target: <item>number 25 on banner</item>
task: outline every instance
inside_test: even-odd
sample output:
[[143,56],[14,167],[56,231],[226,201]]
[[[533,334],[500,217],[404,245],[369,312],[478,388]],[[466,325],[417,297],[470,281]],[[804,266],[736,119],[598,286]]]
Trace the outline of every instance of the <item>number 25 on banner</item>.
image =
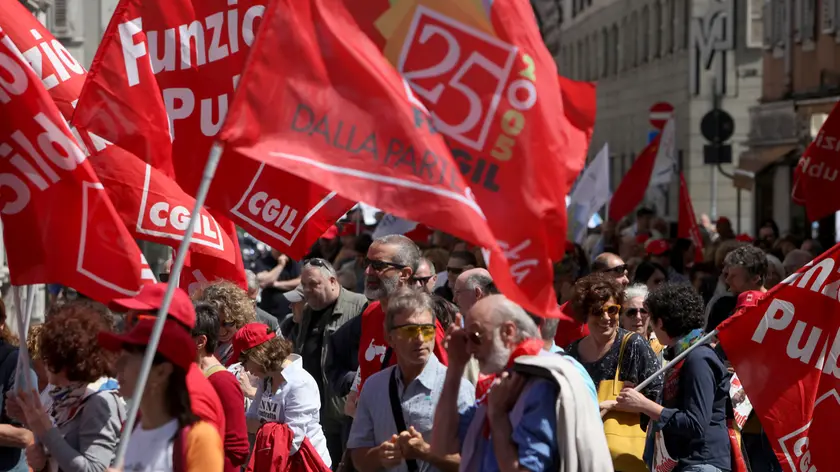
[[[419,5],[399,59],[398,69],[415,92],[433,106],[443,103],[453,103],[446,107],[438,106],[432,113],[437,129],[451,138],[478,151],[483,151],[492,122],[502,96],[517,54],[517,48],[485,33],[453,20],[423,6]],[[514,80],[507,88],[506,95],[511,108],[502,114],[500,125],[502,132],[497,138],[491,155],[501,161],[511,160],[514,138],[524,129],[525,119],[521,112],[533,107],[537,99],[533,59],[523,54],[524,69],[519,74],[522,78]],[[443,58],[429,61],[429,57],[439,57],[440,43],[432,40],[437,37],[445,42]],[[465,59],[461,56],[464,49],[473,50]],[[482,97],[491,97],[487,105],[482,101]],[[449,94],[447,87],[455,91]]]

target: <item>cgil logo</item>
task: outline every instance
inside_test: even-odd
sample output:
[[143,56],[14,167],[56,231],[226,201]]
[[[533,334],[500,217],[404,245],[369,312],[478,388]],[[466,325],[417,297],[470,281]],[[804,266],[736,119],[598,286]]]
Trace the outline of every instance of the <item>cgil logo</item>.
[[[191,209],[179,202],[167,201],[165,196],[173,194],[160,187],[160,182],[152,178],[152,168],[147,163],[143,193],[137,225],[137,233],[181,241],[191,220]],[[222,251],[224,250],[224,242],[221,229],[213,217],[204,211],[201,212],[194,228],[193,243]]]

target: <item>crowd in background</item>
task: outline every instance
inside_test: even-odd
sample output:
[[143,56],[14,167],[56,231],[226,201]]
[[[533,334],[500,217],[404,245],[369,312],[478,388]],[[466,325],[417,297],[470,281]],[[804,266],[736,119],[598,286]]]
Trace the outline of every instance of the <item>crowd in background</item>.
[[[371,238],[373,228],[347,221],[327,230],[304,260],[295,261],[275,250],[260,255],[247,272],[248,289],[227,281],[210,282],[191,294],[177,290],[140,404],[140,417],[129,444],[123,470],[410,470],[538,470],[599,470],[604,460],[618,471],[656,470],[735,471],[742,464],[755,472],[781,470],[755,416],[742,427],[734,426],[730,393],[731,367],[709,332],[823,251],[817,242],[780,235],[772,221],[761,226],[756,239],[735,235],[727,218],[703,224],[704,250],[698,251],[690,240],[670,238],[667,225],[650,210],[640,209],[633,220],[620,225],[609,222],[592,232],[582,245],[567,243],[564,258],[554,264],[554,287],[565,319],[546,319],[530,314],[498,293],[477,247],[421,226],[410,234]],[[127,412],[126,401],[136,395],[137,374],[166,288],[164,283],[145,287],[139,295],[104,306],[83,298],[57,297],[44,324],[32,327],[26,340],[32,361],[30,376],[17,371],[18,342],[5,325],[5,309],[0,310],[0,377],[3,387],[0,414],[0,470],[102,471],[111,466]],[[661,367],[700,341],[704,341],[663,375],[655,375]]]

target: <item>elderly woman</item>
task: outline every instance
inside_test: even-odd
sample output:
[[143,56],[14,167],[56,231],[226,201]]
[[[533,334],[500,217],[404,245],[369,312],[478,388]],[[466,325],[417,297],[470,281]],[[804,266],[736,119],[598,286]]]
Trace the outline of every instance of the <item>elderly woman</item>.
[[40,334],[37,356],[42,363],[49,381],[48,394],[48,406],[43,407],[38,391],[22,392],[13,396],[23,424],[34,433],[37,439],[36,445],[27,449],[27,461],[33,470],[42,470],[50,463],[55,471],[103,471],[110,465],[114,457],[125,415],[124,403],[119,395],[117,382],[112,376],[114,372],[113,357],[99,346],[96,335],[101,331],[110,330],[112,325],[102,309],[89,302],[70,302],[56,308],[46,321]]
[[643,304],[649,292],[648,287],[642,284],[635,284],[625,289],[625,301],[622,307],[621,325],[625,330],[637,333],[649,341],[651,348],[661,362],[663,361],[662,354],[664,350],[664,346],[658,341],[649,324],[649,317],[647,307]]
[[[617,400],[617,408],[623,411],[642,413],[650,417],[656,440],[648,444],[644,454],[652,471],[657,469],[660,462],[670,459],[677,462],[674,472],[718,472],[731,470],[730,446],[726,423],[726,407],[730,385],[728,371],[710,346],[702,345],[692,350],[684,359],[666,373],[665,387],[660,404],[631,389],[623,389]],[[654,332],[662,343],[674,349],[676,356],[703,338],[703,303],[701,298],[690,286],[667,284],[648,294],[646,302]]]
[[[617,380],[625,386],[635,386],[654,374],[660,368],[660,363],[651,349],[647,340],[637,333],[623,328],[618,324],[625,298],[623,286],[613,277],[600,272],[581,278],[575,285],[574,293],[570,303],[574,315],[589,328],[589,335],[571,344],[567,350],[568,354],[580,362],[589,374],[597,389],[602,416],[609,417],[614,415],[616,387],[613,382]],[[616,462],[622,454],[610,443],[616,471],[638,470],[642,465],[643,445],[639,442],[637,450],[622,462]],[[644,395],[656,399],[662,386],[660,378],[644,390]],[[644,434],[639,434],[642,442]]]
[[256,321],[256,311],[253,302],[245,290],[230,281],[217,281],[202,287],[193,294],[192,298],[194,302],[206,302],[215,306],[219,315],[221,326],[218,339],[218,344],[215,354],[216,358],[224,365],[229,367],[239,361],[233,355],[232,340],[236,332],[247,324]]
[[[326,439],[320,424],[321,398],[316,380],[303,367],[301,355],[293,354],[291,342],[278,337],[266,326],[258,323],[250,323],[237,332],[234,341],[234,350],[246,370],[259,379],[255,400],[245,414],[249,432],[257,434],[255,451],[249,469],[265,455],[271,456],[274,452],[261,447],[261,432],[269,436],[271,429],[262,431],[266,423],[280,423],[288,426],[294,436],[289,455],[295,455],[303,448],[307,449],[306,457],[312,458],[312,451],[322,462],[318,468],[327,469],[331,464]],[[293,460],[303,460],[302,454]]]

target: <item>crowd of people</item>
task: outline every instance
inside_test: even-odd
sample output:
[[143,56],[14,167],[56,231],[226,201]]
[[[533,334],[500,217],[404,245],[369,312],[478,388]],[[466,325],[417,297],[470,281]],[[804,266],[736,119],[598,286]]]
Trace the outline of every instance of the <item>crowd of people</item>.
[[[756,240],[735,235],[726,218],[705,226],[703,257],[689,240],[673,239],[652,212],[642,208],[630,225],[605,224],[581,245],[568,243],[565,257],[554,265],[554,286],[564,319],[546,319],[527,312],[498,292],[477,248],[436,231],[414,237],[391,235],[373,239],[369,230],[350,223],[331,228],[299,263],[275,250],[259,261],[245,288],[228,281],[212,281],[191,294],[176,290],[141,398],[137,388],[138,373],[166,291],[166,283],[146,286],[137,296],[103,305],[83,298],[55,302],[42,325],[31,327],[26,340],[33,372],[17,372],[18,341],[5,325],[5,309],[0,310],[0,470],[101,471],[121,465],[113,463],[131,401],[139,397],[139,417],[126,448],[123,471],[353,471],[644,471],[727,472],[749,467],[753,472],[782,471],[755,416],[741,428],[733,423],[730,383],[733,369],[709,332],[823,251],[816,241],[781,237],[772,221],[761,227]],[[661,375],[659,370],[677,356],[683,356]]]

